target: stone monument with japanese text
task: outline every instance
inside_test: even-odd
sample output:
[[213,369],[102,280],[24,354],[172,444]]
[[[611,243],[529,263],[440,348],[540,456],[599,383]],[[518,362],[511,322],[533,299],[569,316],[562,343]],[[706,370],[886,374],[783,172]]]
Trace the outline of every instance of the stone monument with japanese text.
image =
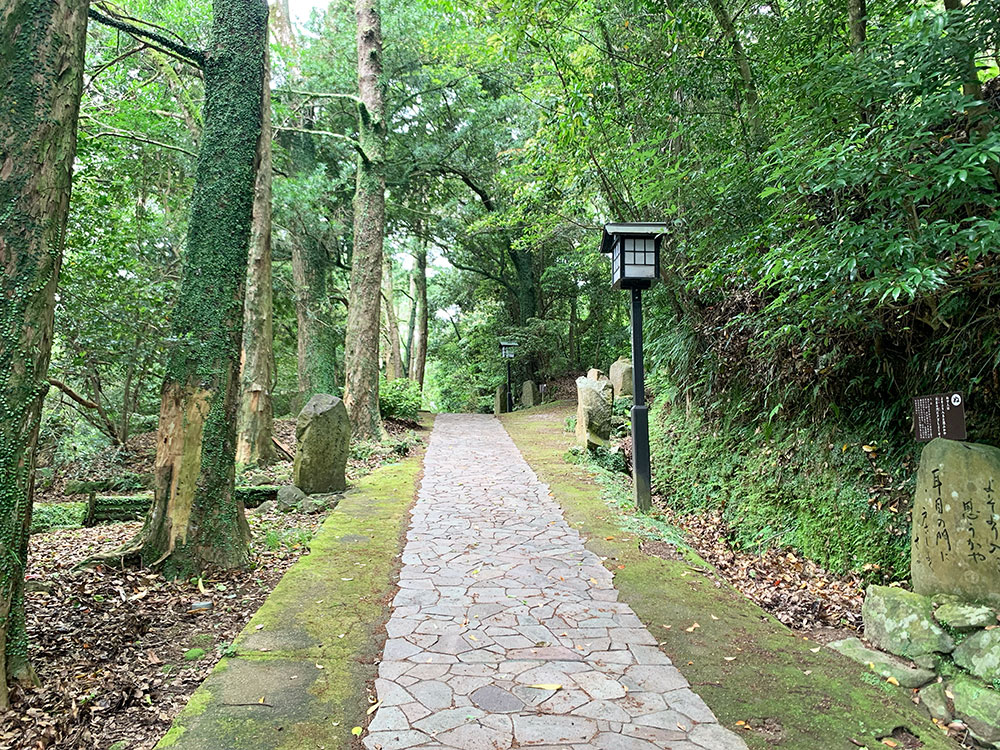
[[914,592],[925,595],[950,594],[965,600],[982,601],[1000,606],[1000,448],[937,438],[928,443],[921,454],[912,518],[911,547],[911,574]]

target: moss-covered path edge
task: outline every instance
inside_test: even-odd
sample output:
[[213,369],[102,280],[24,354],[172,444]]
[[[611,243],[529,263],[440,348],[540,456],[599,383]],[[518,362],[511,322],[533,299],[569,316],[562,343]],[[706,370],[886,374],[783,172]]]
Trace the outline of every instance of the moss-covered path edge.
[[193,696],[156,747],[183,750],[301,750],[308,747],[341,750],[361,747],[351,729],[365,724],[369,705],[368,688],[374,678],[385,638],[384,626],[398,577],[399,555],[422,465],[423,453],[377,470],[357,482],[326,520],[310,545],[311,551],[291,567],[233,644],[234,653],[223,658]]
[[504,415],[501,420],[522,454],[564,509],[567,520],[587,539],[586,546],[605,560],[621,596],[660,642],[664,651],[726,727],[739,730],[751,749],[830,750],[861,747],[886,749],[881,740],[901,726],[919,738],[925,749],[956,748],[902,690],[886,683],[845,657],[800,637],[718,578],[707,565],[662,559],[642,552],[637,534],[624,531],[621,513],[602,499],[601,489],[586,468],[566,461],[564,457],[574,438],[562,428],[576,406],[567,401]]

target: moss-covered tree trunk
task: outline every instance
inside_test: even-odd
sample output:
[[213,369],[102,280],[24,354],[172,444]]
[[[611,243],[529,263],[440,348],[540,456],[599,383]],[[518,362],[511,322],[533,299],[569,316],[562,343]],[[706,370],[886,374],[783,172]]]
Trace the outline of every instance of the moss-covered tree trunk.
[[47,376],[52,339],[54,300],[64,242],[82,84],[88,0],[8,0],[0,10],[0,157],[0,345],[0,711],[8,707],[7,683],[35,680],[28,658],[24,603],[24,580],[31,515],[35,453],[42,403],[48,387]]
[[237,396],[245,282],[254,198],[256,146],[260,135],[267,10],[266,0],[214,0],[213,42],[205,57],[205,123],[198,161],[182,280],[172,323],[174,344],[169,356],[162,394],[155,469],[154,502],[136,544],[143,563],[163,566],[168,575],[185,574],[211,564],[232,568],[245,561],[249,532],[242,505],[233,496]]
[[271,241],[272,179],[271,114],[268,55],[265,44],[264,94],[261,99],[261,129],[257,147],[257,167],[250,248],[247,272],[241,369],[241,383],[236,460],[239,464],[266,465],[275,458],[272,442],[273,421],[272,394],[275,377],[275,366],[273,348],[272,262]]
[[378,407],[379,334],[382,267],[385,215],[385,188],[384,165],[386,132],[384,94],[382,77],[382,38],[378,0],[355,0],[359,98],[359,131],[360,149],[354,205],[354,241],[345,347],[345,364],[346,372],[344,398],[355,436],[361,438],[380,438],[384,432]]
[[426,365],[428,326],[427,293],[427,251],[426,244],[422,239],[418,246],[415,256],[416,263],[413,271],[414,287],[414,301],[416,322],[414,328],[413,344],[411,348],[409,378],[419,383],[422,391]]

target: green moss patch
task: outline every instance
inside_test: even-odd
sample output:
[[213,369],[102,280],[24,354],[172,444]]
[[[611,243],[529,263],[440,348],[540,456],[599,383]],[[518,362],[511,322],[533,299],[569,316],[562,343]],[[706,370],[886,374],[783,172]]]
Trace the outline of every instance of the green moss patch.
[[[836,571],[868,571],[884,573],[892,578],[905,578],[909,572],[909,525],[906,515],[911,503],[912,472],[903,468],[904,461],[913,461],[912,446],[897,446],[884,456],[885,442],[826,426],[763,425],[764,429],[732,426],[704,419],[697,409],[683,410],[660,399],[650,413],[650,434],[654,489],[678,512],[696,512],[706,508],[722,510],[735,546],[752,551],[775,545],[794,547],[823,566]],[[865,451],[866,440],[879,443],[879,450]]]
[[563,507],[568,521],[586,538],[587,547],[606,560],[620,594],[659,641],[664,651],[725,725],[741,733],[750,748],[843,748],[852,747],[885,748],[880,740],[902,726],[917,736],[928,750],[953,746],[901,689],[867,682],[864,668],[826,648],[799,637],[716,576],[713,570],[700,561],[664,559],[642,552],[635,519],[623,516],[619,507],[602,499],[600,486],[586,469],[563,459],[573,439],[562,428],[574,408],[571,402],[561,402],[502,416],[503,423],[528,462]]
[[351,728],[365,725],[368,706],[368,683],[374,679],[385,636],[384,628],[398,575],[398,559],[422,461],[421,455],[379,469],[360,480],[331,513],[310,545],[312,551],[294,564],[233,644],[234,655],[224,657],[192,698],[157,747],[206,750],[219,748],[273,750],[323,746],[329,750],[358,747]]

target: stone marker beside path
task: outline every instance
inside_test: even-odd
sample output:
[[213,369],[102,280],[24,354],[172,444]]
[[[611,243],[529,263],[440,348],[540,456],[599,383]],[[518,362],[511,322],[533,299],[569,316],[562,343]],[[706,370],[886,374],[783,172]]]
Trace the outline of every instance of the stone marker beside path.
[[339,492],[347,488],[345,475],[351,431],[347,410],[341,399],[328,394],[313,395],[298,416],[296,428],[297,445],[293,473],[293,484],[307,494]]
[[504,384],[496,387],[494,401],[494,415],[499,416],[500,414],[507,413],[507,392],[506,385]]
[[1000,606],[1000,449],[990,446],[959,442],[938,438],[926,444],[921,455],[912,518],[911,545],[911,574],[914,591],[923,595],[951,594],[968,601],[981,601]]
[[597,368],[591,368],[588,372],[586,376],[589,379],[597,381],[604,381],[608,380],[608,378],[603,371]]
[[632,381],[633,369],[631,360],[625,357],[620,357],[617,361],[612,364],[609,370],[609,378],[612,384],[615,399],[633,395],[633,386]]
[[539,405],[541,403],[538,385],[534,381],[528,380],[523,382],[521,401],[522,407],[529,408]]
[[590,448],[608,445],[611,431],[613,390],[609,381],[581,377],[576,379],[577,391],[577,412],[576,435],[577,443],[583,447]]

